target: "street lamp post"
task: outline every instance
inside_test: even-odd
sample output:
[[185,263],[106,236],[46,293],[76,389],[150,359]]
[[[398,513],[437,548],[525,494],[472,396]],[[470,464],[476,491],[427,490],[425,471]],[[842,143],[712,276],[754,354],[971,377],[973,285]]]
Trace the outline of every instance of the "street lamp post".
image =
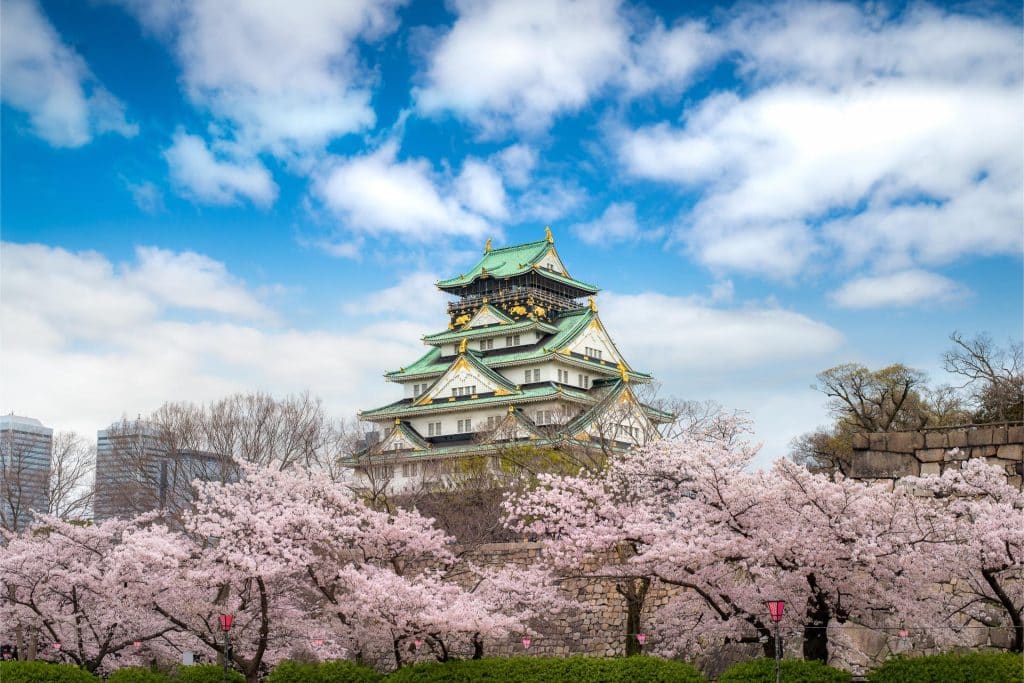
[[775,679],[776,683],[780,683],[781,677],[780,671],[781,653],[779,625],[783,615],[785,603],[783,600],[773,600],[767,602],[771,619],[774,624],[774,630],[775,644],[774,648],[775,660]]
[[227,678],[230,656],[229,632],[233,623],[233,614],[221,614],[219,617],[219,625],[224,635],[223,670],[223,683],[227,683]]

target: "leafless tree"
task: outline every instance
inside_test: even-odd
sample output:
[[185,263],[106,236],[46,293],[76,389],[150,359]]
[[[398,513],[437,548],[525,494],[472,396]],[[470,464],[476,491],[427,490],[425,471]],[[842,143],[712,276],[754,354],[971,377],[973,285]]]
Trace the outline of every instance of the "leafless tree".
[[133,514],[152,509],[164,509],[172,519],[193,500],[192,483],[195,479],[227,481],[237,477],[239,464],[251,464],[282,469],[295,466],[323,470],[335,477],[343,476],[342,454],[351,451],[352,426],[343,421],[333,421],[326,414],[319,400],[306,393],[279,398],[263,393],[233,395],[206,405],[178,402],[166,403],[147,417],[121,421],[110,428],[98,454],[98,472],[96,490],[96,512],[98,517]]
[[10,530],[24,528],[35,512],[54,515],[66,519],[85,519],[90,512],[92,490],[91,481],[94,459],[94,449],[83,437],[73,432],[57,432],[52,437],[49,452],[40,452],[39,444],[4,435],[0,443],[0,526]]
[[49,479],[48,486],[47,512],[62,519],[84,519],[88,517],[92,507],[93,483],[95,460],[95,445],[75,432],[57,432],[53,437]]
[[969,340],[958,332],[953,332],[950,337],[954,347],[943,354],[944,368],[949,372],[963,377],[965,381],[961,388],[967,389],[974,412],[974,421],[981,422],[1024,420],[1024,349],[1020,341],[1010,343],[1005,347],[998,347],[988,334],[982,333]]

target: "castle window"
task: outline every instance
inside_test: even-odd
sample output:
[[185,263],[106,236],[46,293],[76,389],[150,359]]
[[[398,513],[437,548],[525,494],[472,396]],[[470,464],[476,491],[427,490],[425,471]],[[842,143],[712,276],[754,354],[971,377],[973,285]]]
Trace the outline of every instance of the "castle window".
[[591,347],[585,347],[585,355],[591,358],[599,360],[602,358],[602,351],[599,349]]
[[428,436],[441,436],[441,422],[432,422],[428,424]]
[[457,433],[468,433],[472,431],[471,419],[468,418],[463,420],[458,420],[457,427]]
[[506,347],[517,346],[520,344],[521,336],[517,334],[515,335],[510,335],[506,336],[505,341]]
[[479,343],[479,349],[482,351],[493,349],[494,339],[482,339]]
[[552,424],[552,410],[538,410],[536,413],[536,423],[539,425],[547,425]]

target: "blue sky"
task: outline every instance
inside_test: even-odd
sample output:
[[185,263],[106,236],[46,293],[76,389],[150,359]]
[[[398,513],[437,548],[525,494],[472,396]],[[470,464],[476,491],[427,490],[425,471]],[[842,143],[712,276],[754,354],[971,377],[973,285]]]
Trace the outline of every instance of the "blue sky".
[[443,300],[431,283],[470,267],[488,237],[500,244],[537,239],[549,223],[572,274],[602,286],[601,315],[629,359],[661,378],[663,395],[714,400],[752,413],[766,459],[783,453],[790,438],[827,421],[821,397],[809,388],[816,372],[841,362],[908,363],[943,381],[938,359],[952,330],[1019,340],[1022,326],[1022,49],[1020,4],[838,3],[713,4],[551,0],[544,2],[228,2],[115,0],[80,3],[4,0],[2,7],[2,343],[3,406],[56,427],[92,432],[123,414],[145,413],[167,400],[207,401],[234,391],[313,392],[339,417],[392,399],[398,390],[379,375],[417,357],[420,335],[444,328]]

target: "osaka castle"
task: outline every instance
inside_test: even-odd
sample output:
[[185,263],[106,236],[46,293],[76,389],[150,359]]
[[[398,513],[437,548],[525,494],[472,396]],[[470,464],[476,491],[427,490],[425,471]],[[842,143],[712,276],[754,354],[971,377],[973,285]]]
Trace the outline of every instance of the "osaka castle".
[[362,420],[376,424],[380,439],[363,451],[361,474],[369,467],[399,488],[417,478],[442,476],[453,460],[470,456],[499,456],[508,445],[525,443],[552,448],[624,449],[657,437],[659,425],[671,419],[669,415],[641,402],[637,388],[652,381],[651,375],[636,369],[621,355],[599,315],[596,286],[574,278],[558,254],[549,228],[543,240],[495,249],[488,240],[481,258],[468,272],[437,282],[437,288],[454,297],[447,305],[447,328],[421,337],[427,352],[410,364],[384,374],[386,379],[402,386],[401,400],[359,413]]

